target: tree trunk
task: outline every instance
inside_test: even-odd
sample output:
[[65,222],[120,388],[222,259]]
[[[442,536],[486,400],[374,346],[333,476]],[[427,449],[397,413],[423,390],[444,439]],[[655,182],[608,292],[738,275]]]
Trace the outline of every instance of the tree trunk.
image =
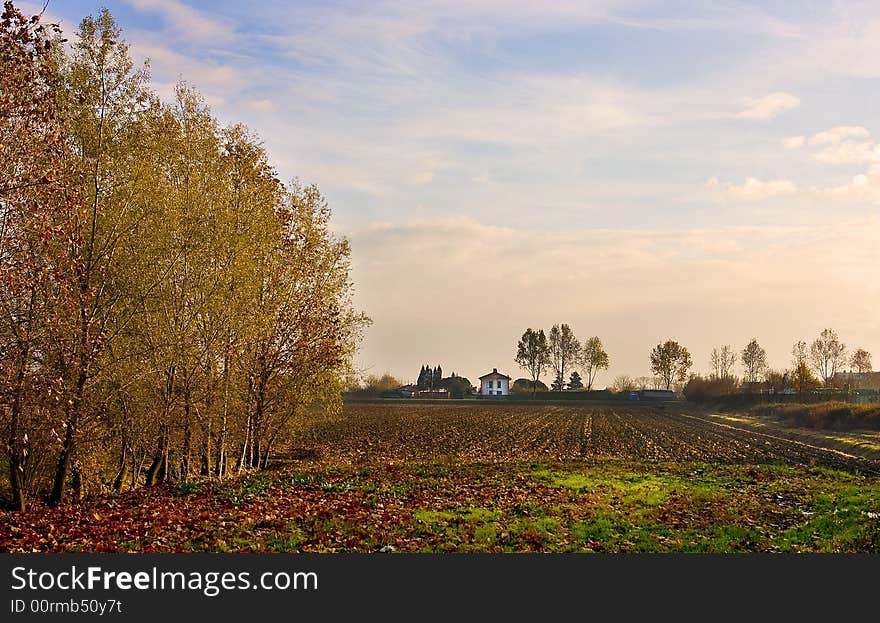
[[123,436],[121,453],[119,461],[119,469],[113,483],[113,490],[117,492],[121,491],[124,482],[128,474],[128,444],[125,436]]
[[167,441],[167,433],[163,428],[158,443],[157,449],[152,462],[147,471],[145,486],[151,486],[159,481],[164,479],[167,473],[167,462],[168,458]]

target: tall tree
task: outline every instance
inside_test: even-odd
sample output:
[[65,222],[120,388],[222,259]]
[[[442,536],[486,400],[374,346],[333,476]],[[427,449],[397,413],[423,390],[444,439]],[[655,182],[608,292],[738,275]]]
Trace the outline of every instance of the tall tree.
[[577,360],[580,352],[580,342],[575,336],[568,324],[552,325],[548,335],[548,345],[550,352],[551,364],[555,374],[553,388],[558,391],[564,388],[566,373]]
[[599,370],[607,370],[610,364],[610,358],[605,350],[599,337],[593,336],[586,341],[581,351],[579,360],[587,376],[586,378],[587,382],[586,386],[589,391],[591,389]]
[[443,377],[442,367],[439,364],[435,367],[433,376],[434,380],[434,388],[439,388]]
[[570,376],[568,383],[568,389],[574,390],[580,389],[584,387],[581,377],[577,371],[573,371]]
[[665,389],[669,390],[674,382],[683,383],[687,378],[688,371],[692,365],[691,356],[687,348],[672,340],[667,340],[666,342],[656,345],[650,355],[651,371],[660,378]]
[[520,366],[530,374],[532,382],[532,393],[534,394],[541,376],[551,362],[551,355],[546,336],[543,330],[535,330],[528,328],[518,342],[515,360]]
[[767,367],[766,353],[765,349],[761,347],[754,337],[741,352],[741,360],[744,367],[746,381],[753,384],[758,382],[761,374]]
[[60,502],[72,471],[75,495],[81,493],[82,475],[76,452],[81,433],[93,412],[88,404],[90,384],[101,370],[100,360],[126,321],[119,313],[126,299],[136,298],[131,282],[126,280],[134,274],[119,267],[129,259],[122,251],[140,237],[143,211],[149,208],[138,182],[149,159],[143,139],[144,115],[153,101],[146,84],[148,77],[145,69],[135,70],[120,31],[106,8],[97,18],[87,17],[82,21],[72,56],[64,71],[67,83],[72,145],[78,157],[84,205],[69,229],[69,243],[77,285],[76,297],[56,361],[63,388],[63,438],[49,502]]
[[846,365],[846,346],[840,341],[836,332],[829,328],[825,328],[817,339],[812,342],[810,349],[810,357],[814,369],[819,375],[823,383],[826,387],[830,385],[836,373]]
[[723,345],[720,347],[713,348],[711,355],[711,362],[714,376],[719,379],[728,379],[733,377],[733,369],[736,362],[736,355],[730,345]]
[[35,491],[39,464],[44,461],[54,440],[45,422],[51,421],[58,381],[45,356],[52,345],[53,329],[66,309],[73,284],[63,232],[72,213],[78,208],[77,186],[70,161],[63,110],[59,106],[61,86],[57,67],[61,52],[56,40],[57,25],[42,25],[39,14],[30,19],[6,1],[0,20],[0,417],[6,437],[6,456],[13,507],[24,512],[28,500]]

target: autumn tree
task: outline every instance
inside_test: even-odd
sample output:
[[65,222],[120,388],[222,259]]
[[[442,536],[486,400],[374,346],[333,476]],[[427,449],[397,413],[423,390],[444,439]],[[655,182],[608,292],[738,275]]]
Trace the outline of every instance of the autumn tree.
[[72,212],[77,209],[79,198],[67,143],[64,112],[60,105],[61,84],[57,67],[61,56],[56,25],[43,25],[39,15],[29,18],[6,1],[0,20],[0,415],[6,438],[6,455],[12,503],[21,512],[37,489],[40,466],[50,455],[54,440],[49,426],[58,390],[57,378],[46,357],[60,316],[64,311],[72,288],[64,230]]
[[528,372],[531,377],[533,396],[541,376],[552,361],[551,354],[546,335],[542,329],[535,331],[529,327],[518,341],[515,360],[519,366]]
[[744,380],[749,383],[753,384],[757,383],[763,371],[767,366],[766,351],[759,344],[754,337],[741,352],[741,360],[744,367],[745,376]]
[[315,185],[280,181],[259,139],[241,125],[222,128],[196,91],[180,83],[171,102],[162,103],[149,86],[146,68],[135,69],[118,28],[107,11],[83,20],[70,52],[52,43],[53,34],[5,4],[0,35],[0,155],[0,399],[14,502],[23,509],[29,492],[49,489],[48,501],[59,503],[71,489],[77,498],[86,486],[122,488],[199,475],[222,477],[236,471],[265,467],[272,449],[292,439],[298,420],[315,409],[338,414],[354,350],[369,319],[352,307],[349,242],[330,231],[330,207]]
[[559,391],[564,390],[566,373],[569,369],[578,359],[581,346],[568,324],[552,325],[548,335],[548,345],[550,352],[551,364],[555,374],[552,386],[554,390]]
[[819,337],[813,341],[810,347],[810,357],[813,368],[817,373],[826,387],[830,385],[836,373],[846,365],[846,346],[840,341],[836,332],[830,328],[826,328],[821,333]]
[[659,344],[652,349],[650,356],[651,371],[660,378],[666,390],[670,389],[675,382],[684,383],[687,379],[687,374],[692,364],[691,356],[687,348],[672,340],[667,340],[666,342]]
[[579,361],[586,374],[586,386],[587,390],[591,390],[597,375],[600,370],[607,370],[610,364],[610,360],[609,356],[605,350],[599,337],[593,336],[587,340],[584,344],[580,354]]

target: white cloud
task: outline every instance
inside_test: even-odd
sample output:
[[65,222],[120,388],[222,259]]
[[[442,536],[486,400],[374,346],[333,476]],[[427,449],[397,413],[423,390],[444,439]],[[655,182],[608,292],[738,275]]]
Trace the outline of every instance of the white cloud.
[[728,183],[722,184],[715,176],[705,182],[705,187],[712,191],[717,196],[724,199],[732,199],[748,201],[760,201],[775,197],[791,195],[799,191],[796,184],[790,180],[780,179],[763,181],[752,177],[747,177],[743,184],[739,185]]
[[786,137],[782,140],[782,144],[785,149],[793,150],[801,148],[805,145],[806,139],[804,136],[789,136],[791,137]]
[[847,164],[852,163],[875,162],[880,161],[880,146],[871,141],[844,141],[844,142],[834,145],[815,153],[813,157],[819,161],[831,164]]
[[850,201],[867,201],[873,203],[880,203],[880,165],[874,165],[865,173],[856,175],[848,182],[840,186],[817,190],[818,192],[827,196]]
[[775,92],[759,98],[745,98],[743,101],[745,108],[734,116],[739,119],[762,121],[770,120],[782,112],[796,108],[800,105],[800,99],[792,94],[781,92]]
[[866,128],[859,126],[837,126],[824,131],[819,132],[810,137],[809,142],[810,146],[832,145],[836,145],[849,138],[862,138],[867,137],[871,134]]
[[830,164],[844,164],[880,162],[880,145],[869,139],[870,135],[869,130],[861,126],[838,126],[816,133],[807,139],[803,136],[794,136],[783,139],[783,146],[787,149],[797,149],[806,145],[814,149],[812,156],[815,160]]

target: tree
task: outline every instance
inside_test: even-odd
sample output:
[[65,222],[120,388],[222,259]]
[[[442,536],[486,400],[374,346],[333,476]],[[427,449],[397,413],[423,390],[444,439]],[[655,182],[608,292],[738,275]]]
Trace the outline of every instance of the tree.
[[423,364],[420,371],[416,385],[419,388],[424,388],[425,386],[426,368],[424,364]]
[[776,394],[781,393],[792,388],[794,379],[792,378],[792,374],[786,371],[767,369],[765,372],[765,381],[769,390]]
[[510,391],[516,393],[523,393],[548,392],[548,387],[543,382],[530,380],[525,378],[520,378],[515,380],[510,387]]
[[608,355],[605,351],[599,337],[593,336],[587,340],[582,349],[580,358],[580,362],[586,372],[587,378],[587,382],[586,386],[587,390],[591,390],[597,374],[599,370],[607,370],[610,364],[610,360]]
[[477,390],[471,383],[468,378],[459,376],[454,373],[451,376],[440,380],[436,387],[439,389],[447,389],[452,398],[463,398]]
[[829,387],[836,373],[846,365],[846,346],[840,341],[836,332],[829,328],[825,328],[818,337],[810,346],[810,357],[814,369],[819,375],[824,385]]
[[553,325],[548,335],[548,345],[550,353],[552,367],[555,373],[553,389],[559,391],[564,389],[566,373],[569,368],[578,358],[581,346],[579,341],[574,335],[568,324]]
[[532,392],[534,393],[541,376],[551,362],[551,355],[546,336],[543,330],[535,330],[528,328],[518,342],[515,360],[519,366],[530,374],[532,381]]
[[48,460],[56,439],[46,422],[51,420],[58,389],[57,377],[44,356],[53,345],[53,336],[74,289],[64,233],[71,214],[80,207],[63,110],[59,105],[63,88],[58,71],[61,49],[56,38],[57,26],[40,24],[41,15],[28,18],[7,1],[0,17],[0,419],[5,435],[6,462],[13,506],[23,512],[30,497],[36,492],[40,464]]
[[[330,209],[316,186],[280,182],[258,138],[240,124],[222,129],[196,91],[178,84],[173,103],[163,104],[148,86],[146,70],[136,70],[109,12],[84,20],[72,52],[51,43],[49,33],[5,4],[0,31],[0,401],[13,501],[21,509],[29,492],[48,489],[50,502],[59,502],[69,489],[78,497],[85,487],[134,487],[168,478],[185,480],[195,474],[222,478],[234,471],[264,468],[274,444],[287,441],[297,428],[297,419],[316,411],[339,412],[343,389],[353,373],[352,356],[368,319],[353,309],[349,243],[329,229]],[[399,384],[391,377],[375,381],[383,386]]]
[[666,342],[655,346],[650,355],[651,371],[659,377],[667,390],[671,388],[674,382],[684,383],[687,379],[687,374],[692,364],[691,356],[688,350],[677,342],[672,340],[667,340]]
[[741,353],[741,360],[745,369],[745,381],[752,384],[757,383],[763,370],[767,367],[766,352],[758,343],[754,337],[746,346]]
[[372,375],[367,377],[364,382],[364,390],[370,393],[379,394],[394,390],[401,386],[400,381],[387,372],[380,376]]
[[713,374],[715,378],[722,379],[732,378],[733,374],[733,368],[736,362],[736,355],[730,345],[724,345],[719,348],[713,348],[711,355],[711,363],[713,370]]
[[614,380],[611,386],[611,389],[618,393],[638,389],[638,387],[634,379],[627,375],[618,375]]
[[872,367],[871,354],[863,348],[858,348],[853,354],[850,360],[850,366],[856,371],[859,376],[858,380],[861,381],[862,377],[872,371]]
[[570,376],[568,383],[568,389],[573,390],[584,388],[581,377],[577,371],[573,371]]
[[809,357],[807,343],[802,340],[795,343],[792,349],[792,380],[798,392],[804,392],[818,385],[819,382],[811,371],[808,361]]
[[440,387],[440,383],[442,379],[442,367],[438,364],[435,368],[433,374],[433,378],[432,389],[436,389]]

